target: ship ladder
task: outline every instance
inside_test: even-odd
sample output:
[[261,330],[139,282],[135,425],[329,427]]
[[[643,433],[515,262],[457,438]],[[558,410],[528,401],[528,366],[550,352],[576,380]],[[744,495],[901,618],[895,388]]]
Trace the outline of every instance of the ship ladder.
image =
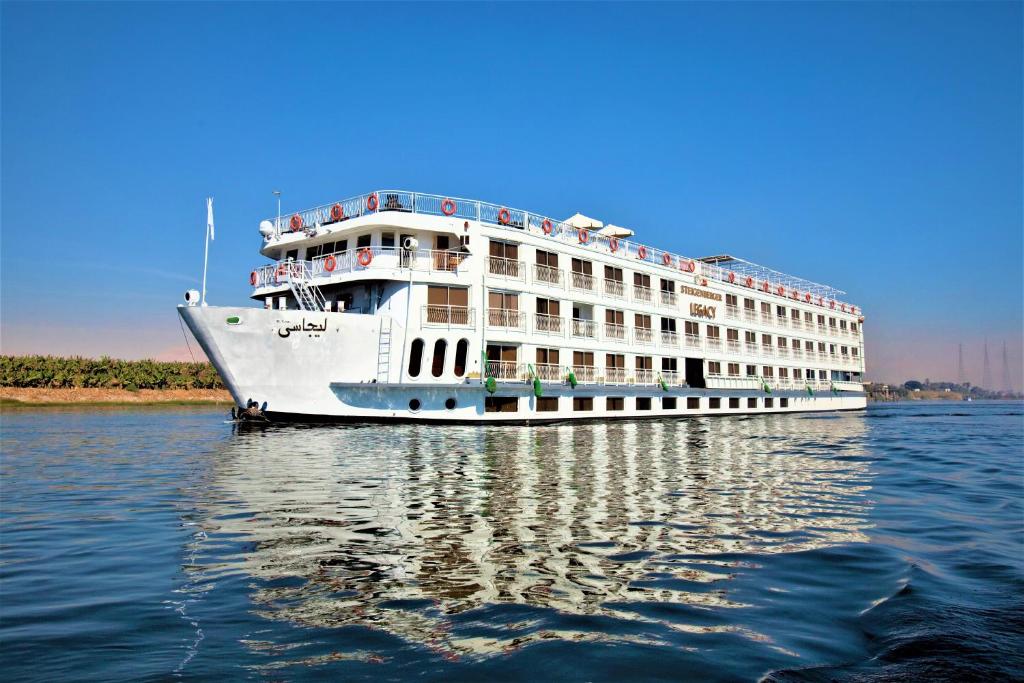
[[376,381],[379,383],[388,383],[390,374],[390,362],[392,350],[391,342],[392,338],[392,320],[389,316],[388,318],[382,318],[378,344],[378,352]]

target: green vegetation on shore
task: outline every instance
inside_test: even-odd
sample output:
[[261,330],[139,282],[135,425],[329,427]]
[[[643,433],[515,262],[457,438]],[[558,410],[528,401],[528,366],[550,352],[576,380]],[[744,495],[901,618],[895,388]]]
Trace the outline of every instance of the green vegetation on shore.
[[224,389],[219,377],[210,363],[167,362],[148,360],[132,361],[108,358],[95,359],[76,357],[34,356],[5,356],[0,356],[0,387],[39,388],[92,388],[137,390],[144,389]]

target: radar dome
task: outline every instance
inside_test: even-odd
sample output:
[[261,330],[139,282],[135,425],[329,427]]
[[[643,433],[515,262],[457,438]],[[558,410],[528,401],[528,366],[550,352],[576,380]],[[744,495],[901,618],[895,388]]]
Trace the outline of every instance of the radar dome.
[[271,235],[275,232],[274,224],[268,220],[263,220],[260,224],[259,229],[260,233],[265,237],[269,237]]

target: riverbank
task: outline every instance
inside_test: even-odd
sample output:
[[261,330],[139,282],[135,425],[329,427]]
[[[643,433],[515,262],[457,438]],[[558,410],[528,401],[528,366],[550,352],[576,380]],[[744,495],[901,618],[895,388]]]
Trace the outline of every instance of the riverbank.
[[82,405],[110,406],[123,405],[230,405],[234,402],[227,391],[222,389],[142,389],[138,390],[95,388],[34,388],[0,387],[0,407],[7,408]]

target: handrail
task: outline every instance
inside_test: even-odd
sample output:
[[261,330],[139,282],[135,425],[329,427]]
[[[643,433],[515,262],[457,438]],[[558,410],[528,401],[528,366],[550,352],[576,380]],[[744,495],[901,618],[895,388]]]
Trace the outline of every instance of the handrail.
[[457,272],[470,255],[463,252],[448,250],[432,250],[426,249],[411,251],[394,247],[373,246],[353,249],[319,256],[311,260],[283,260],[257,267],[253,270],[254,288],[285,285],[284,276],[299,264],[304,264],[308,271],[309,277],[315,279],[329,279],[336,275],[357,272],[372,269],[409,269],[419,272]]
[[712,279],[747,288],[747,276],[751,277],[750,289],[783,300],[799,301],[857,316],[859,309],[855,306],[838,300],[841,290],[780,272],[739,259],[731,259],[732,270],[717,265],[623,239],[616,240],[613,248],[611,238],[586,230],[578,230],[568,223],[523,210],[471,199],[397,190],[379,190],[270,219],[276,230],[268,240],[292,232],[312,232],[322,226],[370,214],[402,212],[476,220],[504,228],[554,239],[588,249],[598,249],[622,259],[640,260],[651,266],[693,276],[695,280]]

